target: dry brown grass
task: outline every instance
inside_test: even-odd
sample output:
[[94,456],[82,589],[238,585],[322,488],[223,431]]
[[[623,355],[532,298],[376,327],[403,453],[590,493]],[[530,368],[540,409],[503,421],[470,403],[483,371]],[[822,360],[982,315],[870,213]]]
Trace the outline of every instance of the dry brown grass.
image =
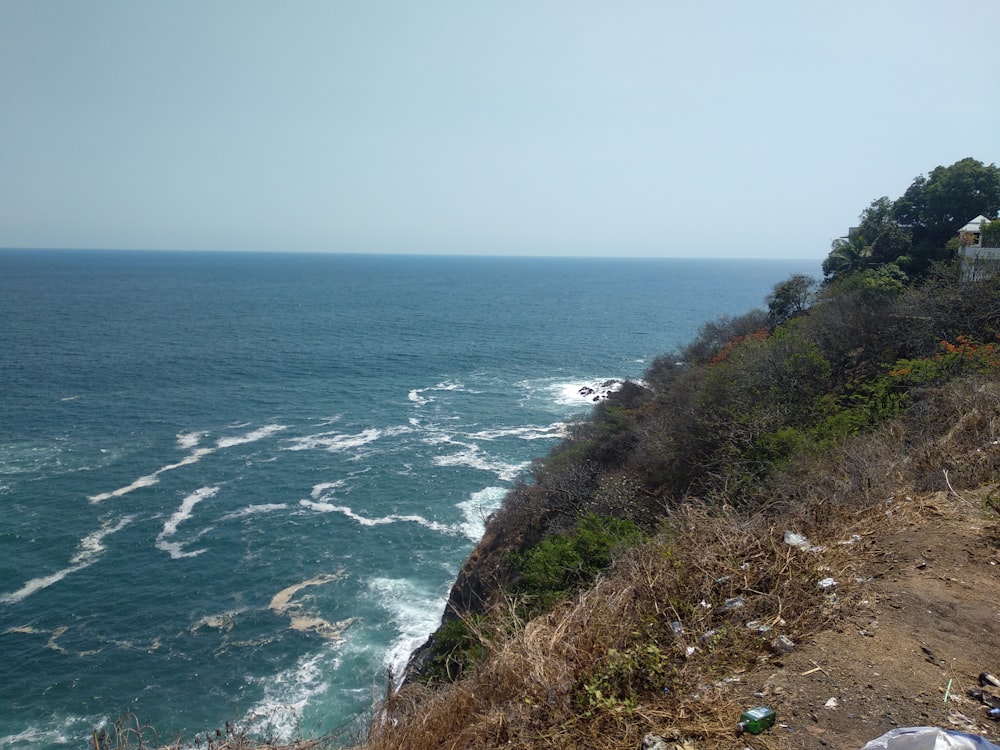
[[[689,501],[672,512],[667,529],[647,545],[628,551],[593,588],[527,624],[517,620],[514,603],[491,613],[489,629],[479,633],[490,654],[472,674],[459,681],[433,689],[413,683],[390,695],[373,725],[364,750],[428,750],[432,748],[638,748],[645,733],[696,741],[699,748],[730,748],[740,707],[727,699],[726,683],[768,658],[768,644],[780,634],[797,639],[832,615],[832,602],[817,585],[819,578],[839,572],[849,556],[836,543],[811,553],[788,546],[783,539],[785,527],[772,525],[764,514],[751,517]],[[726,611],[725,602],[739,598],[743,605]]]

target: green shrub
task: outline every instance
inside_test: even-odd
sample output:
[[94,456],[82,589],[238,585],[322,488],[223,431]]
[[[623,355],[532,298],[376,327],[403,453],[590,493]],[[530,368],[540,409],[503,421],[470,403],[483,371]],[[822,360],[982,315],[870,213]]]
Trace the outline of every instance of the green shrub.
[[421,677],[428,681],[449,682],[454,680],[477,662],[486,656],[487,650],[475,631],[474,625],[480,620],[480,616],[469,615],[466,619],[454,619],[446,622],[435,632],[426,666],[422,671]]
[[933,356],[899,359],[892,365],[884,366],[884,373],[874,378],[850,383],[842,399],[841,409],[827,418],[820,427],[819,434],[823,439],[848,436],[876,426],[905,412],[910,403],[913,389],[923,386],[940,385],[954,378],[974,374],[988,374],[1000,368],[1000,353],[996,344],[981,344],[966,336],[958,336],[954,343],[942,339],[938,344],[938,353]]
[[560,598],[579,589],[592,581],[596,575],[610,566],[615,552],[621,548],[638,544],[643,537],[635,522],[590,514],[582,517],[572,534],[552,534],[535,546],[516,556],[515,563],[519,576],[516,588],[533,613],[541,612],[551,607]]
[[599,709],[621,714],[631,714],[638,704],[638,699],[645,694],[661,692],[669,685],[676,670],[669,653],[661,649],[653,642],[633,646],[625,650],[609,649],[604,658],[597,662],[580,682],[575,692],[574,702],[584,716],[589,716]]

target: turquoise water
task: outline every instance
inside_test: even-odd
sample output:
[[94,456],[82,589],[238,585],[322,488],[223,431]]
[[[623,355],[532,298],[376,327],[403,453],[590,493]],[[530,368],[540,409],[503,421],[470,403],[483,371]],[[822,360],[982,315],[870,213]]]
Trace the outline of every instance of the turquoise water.
[[92,729],[131,711],[170,738],[235,722],[287,736],[297,728],[313,734],[351,724],[436,625],[458,568],[482,532],[483,520],[533,458],[544,454],[563,434],[566,422],[592,408],[578,389],[612,378],[640,377],[653,357],[687,341],[705,320],[758,307],[773,285],[794,272],[818,273],[811,261],[708,261],[119,252],[0,251],[0,664],[0,747],[84,747]]

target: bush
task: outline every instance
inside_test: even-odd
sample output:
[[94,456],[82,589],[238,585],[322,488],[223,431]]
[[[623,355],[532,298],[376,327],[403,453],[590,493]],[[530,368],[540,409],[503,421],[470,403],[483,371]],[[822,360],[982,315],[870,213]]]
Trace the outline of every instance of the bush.
[[[689,365],[705,364],[719,353],[729,342],[738,337],[745,337],[769,327],[768,314],[762,310],[757,309],[736,317],[724,316],[715,321],[708,322],[702,325],[696,338],[681,350],[678,358]],[[651,377],[647,376],[647,380],[657,380],[655,373]]]
[[551,534],[535,546],[516,557],[515,566],[519,573],[516,590],[524,599],[530,610],[537,613],[549,609],[556,601],[590,583],[598,574],[609,567],[617,550],[640,543],[643,536],[634,522],[590,514],[581,518],[573,533],[566,535]]
[[477,633],[475,625],[483,618],[477,615],[470,615],[465,618],[455,619],[445,622],[435,633],[421,676],[424,680],[437,682],[454,680],[477,662],[486,656],[487,650]]

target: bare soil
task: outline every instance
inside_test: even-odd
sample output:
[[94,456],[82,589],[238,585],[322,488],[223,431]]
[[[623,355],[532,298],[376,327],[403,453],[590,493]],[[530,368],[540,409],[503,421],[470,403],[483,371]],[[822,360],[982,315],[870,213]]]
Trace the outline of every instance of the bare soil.
[[[838,586],[834,626],[801,643],[786,655],[776,656],[732,686],[743,703],[771,705],[777,712],[778,724],[765,734],[734,739],[734,747],[769,748],[856,748],[896,727],[932,725],[975,733],[1000,744],[1000,724],[987,718],[987,706],[967,693],[980,687],[978,678],[982,671],[1000,675],[1000,522],[996,513],[984,509],[985,490],[964,496],[946,492],[914,500],[909,498],[885,511],[884,523],[871,529],[854,548],[848,566],[852,579]],[[1000,688],[985,687],[1000,699]]]

